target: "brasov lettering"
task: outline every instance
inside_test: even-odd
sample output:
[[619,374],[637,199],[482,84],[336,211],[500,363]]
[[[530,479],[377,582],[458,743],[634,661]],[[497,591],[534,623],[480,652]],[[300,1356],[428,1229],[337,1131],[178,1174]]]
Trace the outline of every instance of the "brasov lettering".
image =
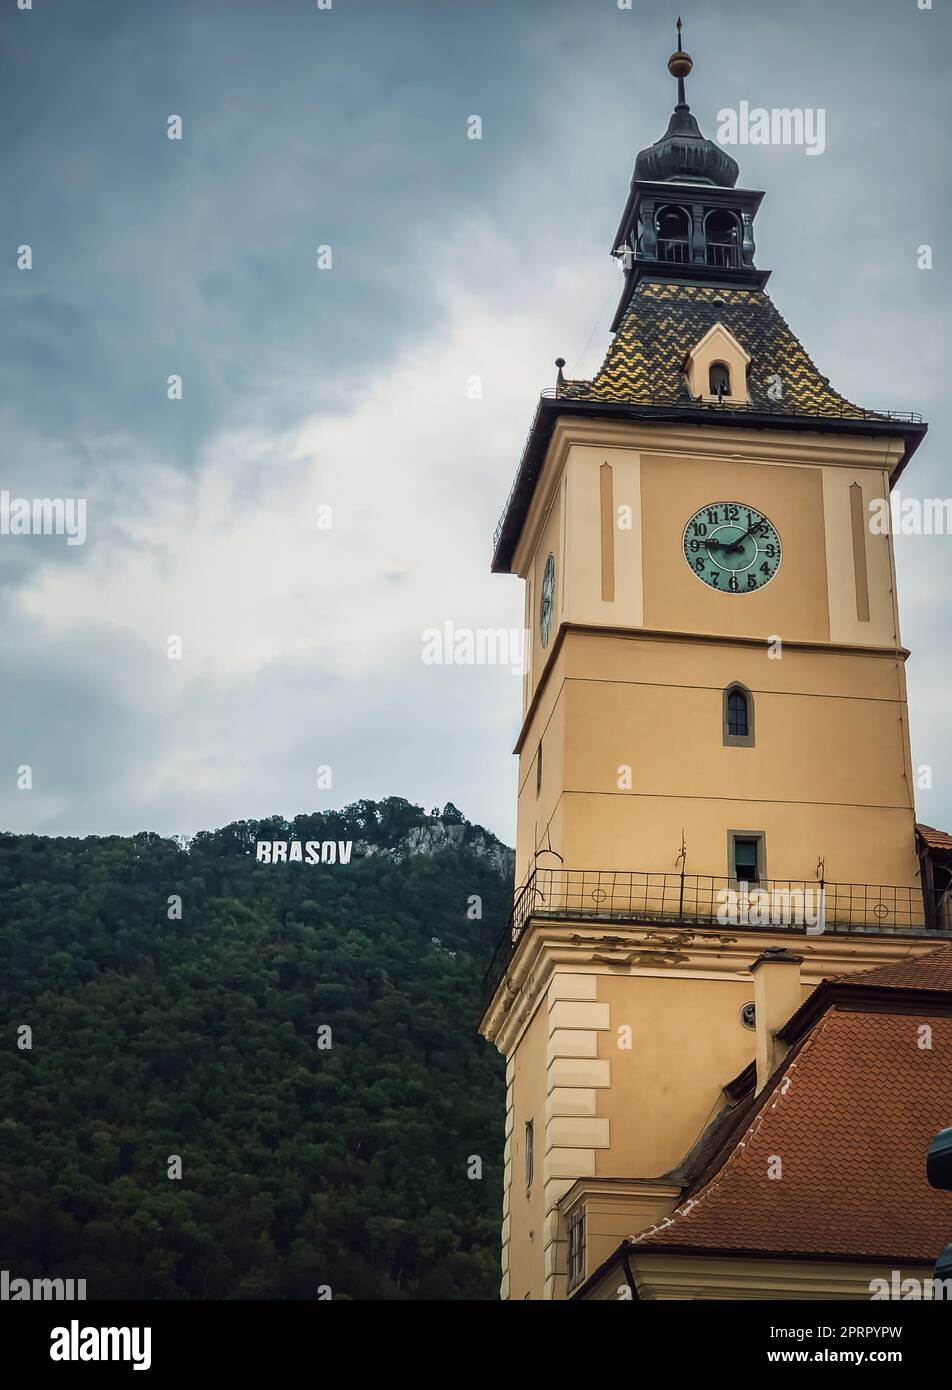
[[305,842],[295,841],[256,841],[256,860],[265,863],[350,864],[353,846],[353,841],[311,841]]

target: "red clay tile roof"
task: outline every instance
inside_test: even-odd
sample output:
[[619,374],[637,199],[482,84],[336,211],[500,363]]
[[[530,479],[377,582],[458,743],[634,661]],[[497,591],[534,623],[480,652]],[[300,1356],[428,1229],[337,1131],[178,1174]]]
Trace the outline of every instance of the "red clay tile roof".
[[[680,1249],[880,1258],[931,1263],[952,1236],[952,1194],[931,1189],[925,1178],[925,1153],[932,1137],[952,1122],[952,1070],[947,1061],[952,1044],[952,1017],[848,1011],[831,1007],[763,1092],[763,1102],[726,1160],[666,1224],[643,1233],[633,1241],[634,1249]],[[919,1047],[921,1023],[932,1027],[932,1048]],[[776,1158],[782,1162],[781,1178],[769,1177],[770,1165]]]
[[952,851],[952,836],[943,831],[935,829],[922,823],[916,823],[916,830],[928,848]]
[[835,977],[838,984],[936,991],[952,991],[952,941],[925,955],[910,956],[901,961],[868,970]]

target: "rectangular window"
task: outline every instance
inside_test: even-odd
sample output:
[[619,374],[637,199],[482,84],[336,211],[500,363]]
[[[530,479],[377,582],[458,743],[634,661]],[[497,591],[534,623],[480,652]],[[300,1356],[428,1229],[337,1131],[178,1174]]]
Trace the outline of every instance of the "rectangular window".
[[570,1219],[568,1230],[568,1240],[567,1257],[568,1261],[567,1280],[567,1286],[570,1290],[583,1279],[585,1267],[585,1238],[584,1209],[579,1209]]
[[533,1120],[528,1120],[525,1126],[525,1164],[526,1184],[527,1188],[531,1187],[534,1170],[534,1127]]
[[733,840],[733,876],[739,882],[757,883],[759,877],[758,870],[758,840],[753,838],[738,838]]
[[536,770],[536,793],[538,797],[541,790],[542,782],[543,752],[541,739],[537,748]]

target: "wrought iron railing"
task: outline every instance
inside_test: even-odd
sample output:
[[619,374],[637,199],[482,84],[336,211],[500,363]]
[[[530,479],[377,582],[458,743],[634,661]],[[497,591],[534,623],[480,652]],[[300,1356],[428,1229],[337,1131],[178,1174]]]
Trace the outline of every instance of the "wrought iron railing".
[[[921,424],[922,416],[920,412],[906,411],[870,410],[855,406],[844,400],[839,409],[834,409],[834,402],[825,403],[822,415],[814,409],[801,408],[782,400],[753,401],[733,403],[730,409],[761,415],[775,415],[783,417],[808,417],[823,420],[830,419]],[[595,399],[588,404],[624,405],[636,408],[659,408],[683,410],[715,411],[722,407],[719,402],[709,402],[702,399],[669,397],[625,401],[601,400]],[[545,388],[540,394],[541,399],[584,399],[568,396],[558,388]]]
[[687,240],[679,239],[666,239],[658,238],[658,260],[677,263],[688,263],[690,259],[690,244]]
[[706,243],[706,263],[713,266],[725,268],[740,268],[740,261],[739,250],[735,245],[712,243]]
[[743,883],[730,878],[669,872],[556,869],[536,869],[516,895],[512,913],[498,943],[484,981],[488,995],[493,995],[531,919],[586,919],[713,926],[731,929],[784,928],[818,935],[825,932],[952,931],[952,892],[925,894],[919,886],[894,886],[783,880]]

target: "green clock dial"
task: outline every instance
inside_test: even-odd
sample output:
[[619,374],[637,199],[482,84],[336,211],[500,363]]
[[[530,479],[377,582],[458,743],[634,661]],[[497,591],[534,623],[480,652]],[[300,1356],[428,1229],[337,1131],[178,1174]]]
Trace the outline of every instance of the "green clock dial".
[[710,588],[727,594],[745,594],[760,590],[777,574],[782,554],[780,538],[774,526],[759,510],[742,503],[717,502],[703,507],[687,522],[683,537],[683,548],[685,559],[695,576]]
[[547,646],[549,638],[554,607],[555,587],[555,564],[554,555],[550,553],[547,559],[543,577],[540,602],[540,635],[543,648]]

